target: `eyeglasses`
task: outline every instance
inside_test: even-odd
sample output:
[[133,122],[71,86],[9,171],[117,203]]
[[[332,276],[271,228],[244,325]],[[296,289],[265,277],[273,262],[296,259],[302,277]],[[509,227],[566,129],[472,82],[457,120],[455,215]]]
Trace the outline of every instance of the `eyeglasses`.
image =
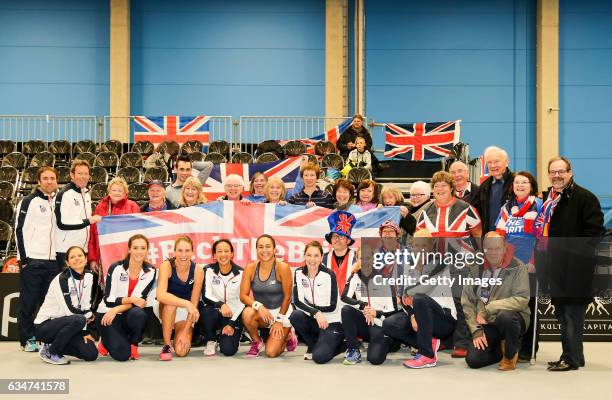
[[552,176],[560,176],[564,175],[569,171],[567,170],[558,170],[554,171],[549,171],[549,175]]
[[239,184],[238,184],[225,184],[226,187],[231,188],[238,188],[243,186]]

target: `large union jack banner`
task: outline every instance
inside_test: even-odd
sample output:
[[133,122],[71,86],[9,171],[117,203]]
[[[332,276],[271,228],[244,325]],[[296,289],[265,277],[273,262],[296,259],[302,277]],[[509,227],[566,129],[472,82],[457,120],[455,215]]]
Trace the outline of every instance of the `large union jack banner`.
[[[314,239],[322,242],[326,252],[329,248],[323,237],[329,230],[327,218],[333,210],[317,207],[308,208],[288,204],[283,206],[259,203],[246,204],[232,201],[217,201],[209,203],[175,210],[104,217],[98,227],[101,259],[105,272],[112,263],[126,256],[128,238],[137,233],[143,234],[150,240],[149,261],[158,267],[164,260],[172,255],[174,239],[179,235],[188,234],[195,243],[195,256],[198,263],[212,263],[211,247],[214,241],[221,238],[231,239],[234,247],[234,261],[242,267],[256,258],[255,239],[264,233],[272,235],[277,241],[277,256],[293,266],[302,265],[305,244]],[[378,227],[386,220],[399,221],[400,216],[399,207],[386,207],[355,214],[357,221],[352,231],[352,235],[358,245],[361,237],[378,237]]]
[[[275,176],[281,178],[285,183],[286,189],[292,189],[298,176],[301,162],[301,157],[293,157],[268,163],[254,164],[226,163],[219,164],[214,166],[209,177],[203,187],[203,191],[209,201],[215,200],[220,196],[225,194],[224,183],[228,175],[235,174],[241,176],[246,184],[244,196],[248,195],[248,185],[251,176],[258,172],[262,172],[269,178]],[[194,176],[198,172],[194,170]]]
[[391,158],[400,158],[415,161],[420,161],[449,156],[452,152],[452,148],[460,139],[460,120],[455,121],[427,123],[397,124],[385,124],[386,143],[384,156]]
[[133,116],[133,122],[134,142],[147,140],[153,143],[160,143],[163,141],[175,141],[180,144],[197,139],[207,147],[209,143],[210,129],[210,117],[201,115],[196,117],[186,116]]

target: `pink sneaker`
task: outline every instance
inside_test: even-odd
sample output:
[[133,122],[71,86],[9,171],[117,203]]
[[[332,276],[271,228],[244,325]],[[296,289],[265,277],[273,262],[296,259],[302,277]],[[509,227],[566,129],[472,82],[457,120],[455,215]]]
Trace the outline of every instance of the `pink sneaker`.
[[427,368],[436,366],[436,358],[430,358],[425,356],[421,354],[417,354],[414,358],[403,361],[403,366],[407,368],[418,369]]
[[160,353],[159,358],[160,361],[171,361],[172,359],[172,347],[169,345],[164,345]]
[[433,357],[430,358],[418,353],[411,359],[405,360],[403,364],[406,368],[420,369],[423,368],[435,367],[437,363],[437,352],[440,346],[440,340],[438,339],[432,338],[432,349],[434,353]]
[[288,352],[294,352],[298,345],[298,341],[297,337],[293,328],[292,328],[290,332],[289,337],[286,344],[286,348]]
[[253,358],[258,357],[260,353],[264,348],[264,343],[263,341],[260,337],[257,342],[252,342],[251,346],[249,350],[246,354],[246,357]]

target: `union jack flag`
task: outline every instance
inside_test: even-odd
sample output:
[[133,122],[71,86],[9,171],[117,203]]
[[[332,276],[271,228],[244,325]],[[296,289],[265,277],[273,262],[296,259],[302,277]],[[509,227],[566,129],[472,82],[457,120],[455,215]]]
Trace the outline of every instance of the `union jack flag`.
[[460,120],[457,121],[428,123],[398,124],[385,124],[386,143],[384,156],[391,158],[395,157],[415,161],[419,161],[449,156],[452,151],[453,145],[459,142],[460,136]]
[[301,161],[301,157],[293,157],[268,163],[254,164],[223,163],[214,166],[203,188],[203,190],[208,200],[215,200],[220,196],[225,194],[224,183],[228,175],[235,174],[241,176],[246,184],[244,195],[248,195],[248,185],[251,176],[258,172],[262,172],[269,178],[273,176],[277,176],[283,180],[287,189],[292,189],[298,176]]
[[[231,201],[215,201],[210,203],[174,210],[104,217],[98,226],[100,249],[103,267],[105,272],[112,263],[126,256],[128,238],[137,233],[145,235],[150,241],[148,260],[156,266],[172,255],[174,238],[182,234],[189,235],[194,242],[194,255],[198,263],[212,263],[211,243],[221,238],[231,239],[234,247],[234,261],[239,265],[243,266],[256,258],[255,239],[264,233],[271,234],[277,242],[277,256],[294,266],[303,265],[303,256],[305,244],[313,240],[323,241],[326,252],[329,245],[322,239],[329,230],[327,218],[333,210],[317,207],[308,208],[289,204],[283,205],[256,203],[247,204]],[[357,221],[352,231],[352,237],[358,241],[362,237],[378,236],[378,228],[385,220],[400,221],[399,207],[383,207],[354,215]]]
[[[295,139],[295,140],[303,143],[306,145],[308,154],[314,154],[314,147],[318,142],[323,141],[329,141],[336,144],[339,137],[352,123],[352,118],[348,118],[344,120],[344,121],[330,129],[326,132],[307,139]],[[283,146],[291,140],[279,140],[278,142]]]
[[180,144],[194,140],[198,140],[203,143],[206,148],[209,143],[209,133],[210,117],[202,115],[194,117],[176,116],[134,116],[133,119],[134,142],[147,140],[153,143],[160,143],[164,141],[174,141]]

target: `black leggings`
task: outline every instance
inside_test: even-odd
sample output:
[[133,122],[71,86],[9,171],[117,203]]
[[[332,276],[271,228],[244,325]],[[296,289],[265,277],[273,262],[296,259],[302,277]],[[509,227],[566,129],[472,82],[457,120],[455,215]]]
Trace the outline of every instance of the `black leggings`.
[[[423,355],[430,358],[434,356],[434,352],[432,348],[432,338],[443,339],[452,336],[456,322],[448,309],[443,309],[437,302],[427,295],[422,294],[418,294],[413,297],[413,304],[408,313],[398,313],[386,318],[383,324],[383,329],[385,334],[413,347],[418,348],[418,352]],[[417,333],[413,330],[410,318],[414,313],[418,328]]]
[[344,335],[341,322],[332,323],[324,330],[320,329],[315,318],[307,314],[300,310],[294,310],[290,316],[290,320],[291,324],[303,339],[308,347],[307,352],[312,353],[313,361],[318,364],[323,364],[328,362],[335,356],[345,350],[344,341]]
[[27,265],[23,267],[20,272],[20,294],[19,301],[20,305],[19,320],[19,336],[21,345],[25,345],[26,341],[35,335],[34,330],[34,322],[36,310],[40,307],[44,300],[50,283],[59,272],[56,262],[52,260],[29,260]]
[[502,358],[501,340],[506,340],[505,353],[507,358],[513,358],[520,348],[521,336],[525,330],[525,322],[518,312],[504,310],[498,313],[494,322],[482,326],[485,334],[488,345],[485,350],[477,349],[471,341],[469,344],[466,359],[467,365],[471,368],[481,368],[499,362]]
[[230,318],[223,317],[220,311],[213,307],[207,306],[203,308],[202,317],[204,336],[205,341],[210,341],[218,338],[219,348],[220,352],[226,356],[233,356],[237,352],[242,332],[241,316],[238,317],[233,335],[216,334],[217,332],[222,330],[225,326],[229,325]]
[[349,348],[356,348],[359,346],[358,337],[362,337],[364,341],[369,343],[367,350],[367,360],[374,365],[380,365],[385,361],[391,344],[393,340],[384,334],[382,327],[376,325],[370,326],[367,324],[363,312],[350,306],[346,305],[341,309],[342,321],[342,325]]
[[50,344],[49,351],[53,354],[61,356],[68,355],[87,361],[92,361],[96,360],[98,353],[94,341],[89,341],[85,342],[84,337],[88,332],[82,329],[86,326],[86,319],[84,315],[75,314],[48,320],[35,326],[35,332],[37,339],[47,344]]
[[97,327],[101,337],[102,342],[112,358],[118,361],[125,361],[129,360],[131,353],[131,345],[136,345],[141,341],[148,317],[146,311],[139,307],[134,306],[125,312],[116,315],[110,326],[103,326],[101,322],[104,314],[100,313],[96,313],[96,319]]

